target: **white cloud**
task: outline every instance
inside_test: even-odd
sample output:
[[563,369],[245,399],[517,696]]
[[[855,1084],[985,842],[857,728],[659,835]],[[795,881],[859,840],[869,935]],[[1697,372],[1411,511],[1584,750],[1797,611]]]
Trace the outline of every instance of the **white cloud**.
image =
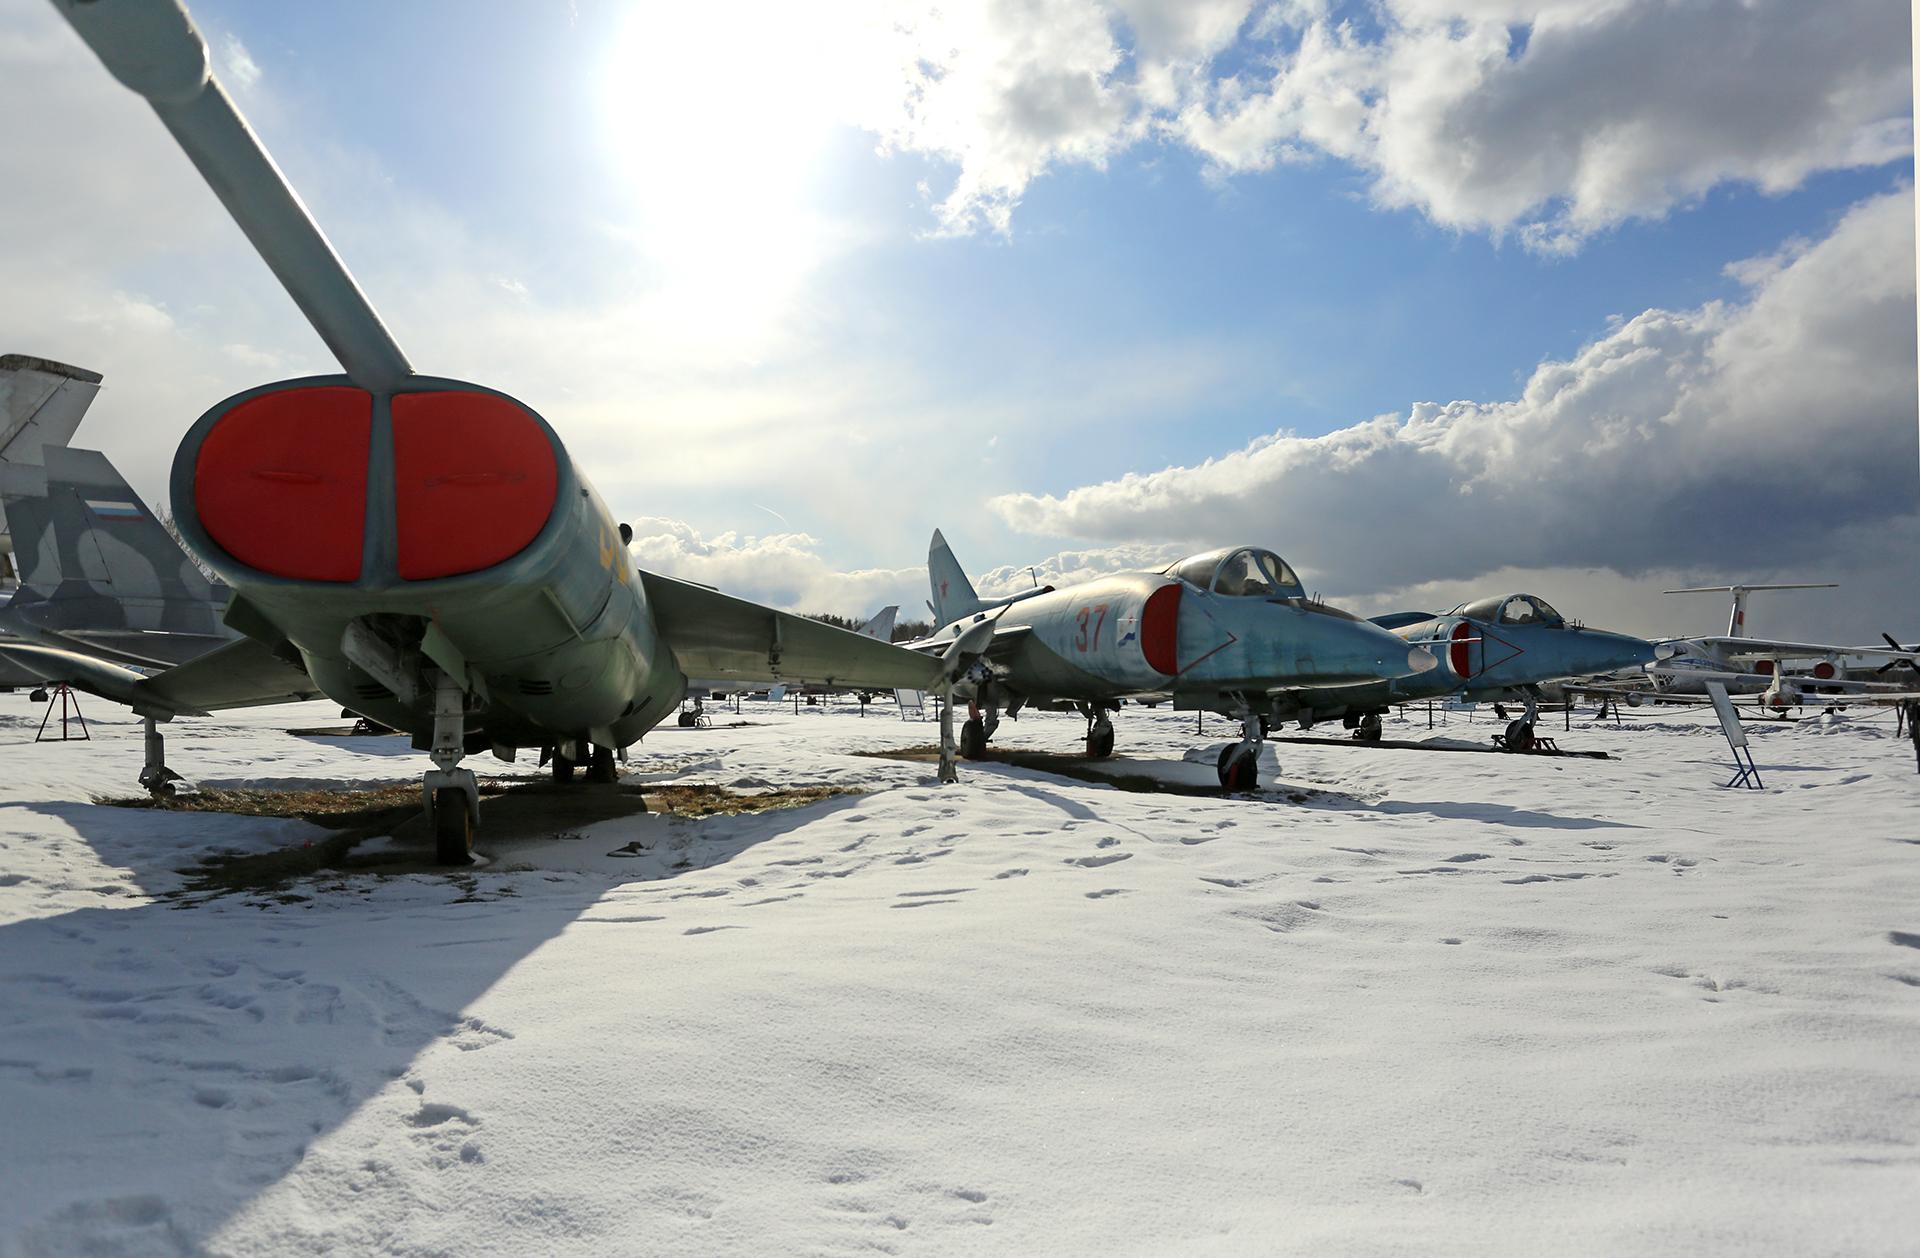
[[222,55],[221,60],[224,72],[243,89],[252,89],[261,79],[261,69],[237,35],[229,32],[221,42]]
[[1013,210],[1030,183],[1057,165],[1100,165],[1149,137],[1194,148],[1224,177],[1329,156],[1367,172],[1376,204],[1415,209],[1448,228],[1516,234],[1531,249],[1561,253],[1628,219],[1659,216],[1727,182],[1783,193],[1818,171],[1881,165],[1911,152],[1909,35],[1904,9],[1881,0],[1384,0],[1363,10],[1300,0],[1254,8],[1250,0],[1045,0],[941,5],[897,19],[888,53],[902,68],[891,89],[870,97],[854,120],[878,132],[887,148],[939,157],[957,169],[935,212],[944,231],[1009,230]]
[[1651,310],[1619,323],[1568,360],[1542,362],[1513,401],[1426,403],[1310,439],[1277,432],[1203,464],[1120,478],[1057,495],[1007,494],[989,504],[1005,523],[1033,534],[1108,542],[1180,541],[1195,549],[1241,538],[1272,543],[1330,593],[1349,595],[1404,588],[1423,581],[1468,582],[1501,569],[1603,569],[1629,575],[1692,569],[1744,574],[1834,563],[1880,527],[1912,520],[1920,493],[1920,445],[1916,439],[1914,211],[1911,189],[1856,205],[1825,239],[1755,269],[1749,299],[1686,311]]
[[900,606],[902,622],[924,618],[927,578],[924,568],[836,570],[819,554],[817,540],[801,532],[753,536],[728,532],[709,538],[683,522],[655,517],[638,517],[628,521],[635,531],[630,550],[637,564],[646,570],[710,585],[740,597],[799,612],[825,612],[864,617],[891,603]]

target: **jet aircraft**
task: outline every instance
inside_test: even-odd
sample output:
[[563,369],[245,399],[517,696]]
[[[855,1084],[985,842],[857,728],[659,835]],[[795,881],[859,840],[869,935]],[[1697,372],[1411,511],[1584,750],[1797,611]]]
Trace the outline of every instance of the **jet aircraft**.
[[22,640],[139,667],[162,668],[191,660],[240,636],[221,621],[230,591],[205,576],[101,452],[49,445],[43,466],[0,464],[0,494],[16,543],[21,582],[0,617],[0,631]]
[[[212,73],[206,42],[175,0],[51,0],[116,79],[146,99],[343,368],[343,373],[263,384],[216,404],[191,426],[174,459],[169,493],[184,540],[234,591],[224,619],[245,637],[153,678],[84,656],[66,660],[72,683],[130,704],[147,720],[147,784],[167,782],[158,721],[285,694],[289,662],[331,699],[412,736],[433,760],[421,786],[440,861],[469,862],[479,798],[465,755],[488,749],[509,760],[518,748],[544,748],[556,767],[586,762],[591,777],[611,778],[616,754],[677,710],[689,675],[926,688],[948,687],[990,633],[962,634],[934,659],[692,584],[636,570],[624,546],[631,533],[614,519],[552,427],[528,405],[482,385],[417,373]],[[943,731],[942,780],[952,780],[950,728]]]
[[1524,703],[1525,713],[1508,724],[1505,745],[1518,751],[1532,747],[1542,684],[1646,665],[1673,654],[1673,647],[1625,634],[1572,624],[1541,597],[1519,593],[1476,600],[1444,613],[1397,613],[1373,619],[1409,641],[1446,654],[1449,672],[1400,679],[1383,687],[1360,687],[1347,694],[1298,693],[1287,697],[1300,704],[1303,724],[1337,715],[1355,725],[1356,738],[1379,739],[1382,715],[1388,705],[1458,694],[1472,702],[1512,700]]
[[1087,719],[1086,751],[1093,758],[1111,755],[1116,737],[1109,715],[1125,699],[1172,702],[1176,708],[1218,711],[1242,720],[1242,740],[1222,749],[1217,766],[1220,784],[1231,791],[1257,786],[1256,758],[1278,695],[1296,687],[1362,685],[1440,670],[1437,656],[1349,613],[1308,597],[1293,571],[1276,553],[1253,547],[1225,548],[1182,560],[1160,571],[1117,574],[1057,590],[1048,585],[991,601],[979,596],[938,529],[929,546],[933,617],[942,627],[911,647],[939,652],[970,633],[991,626],[991,642],[955,692],[972,705],[961,735],[961,755],[981,757],[1003,711],[1013,717],[1025,706],[1080,712]]

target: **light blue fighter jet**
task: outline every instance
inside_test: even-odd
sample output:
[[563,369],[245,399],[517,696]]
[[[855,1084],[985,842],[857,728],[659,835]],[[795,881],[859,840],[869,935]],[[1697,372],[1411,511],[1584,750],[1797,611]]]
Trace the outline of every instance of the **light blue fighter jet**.
[[[970,716],[960,732],[960,754],[980,758],[1003,713],[1014,717],[1024,706],[1080,712],[1087,720],[1087,755],[1110,756],[1115,736],[1109,714],[1125,699],[1172,703],[1176,709],[1216,711],[1242,721],[1243,738],[1221,750],[1217,768],[1222,787],[1239,792],[1257,786],[1256,758],[1279,694],[1307,686],[1338,690],[1446,672],[1436,654],[1343,610],[1309,598],[1290,566],[1272,551],[1247,546],[1211,551],[1155,571],[1116,574],[1058,590],[1048,586],[999,599],[981,599],[937,529],[928,554],[936,632],[910,647],[937,655],[991,622],[991,643],[954,690],[970,703]],[[1458,678],[1446,677],[1442,690],[1458,685]]]
[[1443,654],[1449,667],[1443,672],[1403,679],[1381,686],[1330,692],[1296,692],[1282,697],[1296,706],[1289,715],[1304,725],[1339,716],[1364,741],[1381,737],[1381,717],[1389,705],[1457,694],[1472,701],[1516,701],[1525,705],[1525,713],[1508,724],[1506,746],[1522,751],[1531,748],[1543,684],[1644,666],[1669,657],[1679,648],[1630,635],[1572,624],[1541,597],[1518,593],[1476,600],[1442,614],[1415,612],[1396,613],[1373,619],[1412,644]]

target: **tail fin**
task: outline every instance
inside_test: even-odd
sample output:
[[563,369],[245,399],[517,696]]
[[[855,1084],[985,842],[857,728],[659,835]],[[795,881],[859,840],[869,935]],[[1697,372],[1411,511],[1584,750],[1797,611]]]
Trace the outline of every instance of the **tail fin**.
[[860,635],[884,642],[890,642],[896,617],[899,609],[897,605],[888,605],[857,630]]
[[42,447],[67,445],[103,380],[99,374],[48,360],[17,354],[0,355],[0,461],[40,464]]
[[986,605],[981,601],[940,531],[936,528],[931,539],[928,561],[933,609],[937,627],[982,610]]
[[101,453],[58,446],[44,448],[45,468],[0,464],[0,495],[13,530],[21,584],[9,607],[19,621],[54,634],[78,638],[103,651],[128,658],[175,663],[174,656],[189,657],[232,635],[220,622],[228,591],[213,584]]

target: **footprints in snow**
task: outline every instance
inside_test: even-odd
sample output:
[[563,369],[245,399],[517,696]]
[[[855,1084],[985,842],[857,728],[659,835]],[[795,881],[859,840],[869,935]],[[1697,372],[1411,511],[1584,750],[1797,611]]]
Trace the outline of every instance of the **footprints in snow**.
[[899,1233],[927,1230],[927,1226],[990,1226],[995,1221],[988,1192],[972,1187],[943,1188],[923,1183],[907,1185],[886,1183],[857,1168],[831,1171],[824,1176],[825,1194],[818,1208],[824,1214],[857,1232],[851,1243],[856,1248],[890,1254],[900,1252],[896,1245]]

